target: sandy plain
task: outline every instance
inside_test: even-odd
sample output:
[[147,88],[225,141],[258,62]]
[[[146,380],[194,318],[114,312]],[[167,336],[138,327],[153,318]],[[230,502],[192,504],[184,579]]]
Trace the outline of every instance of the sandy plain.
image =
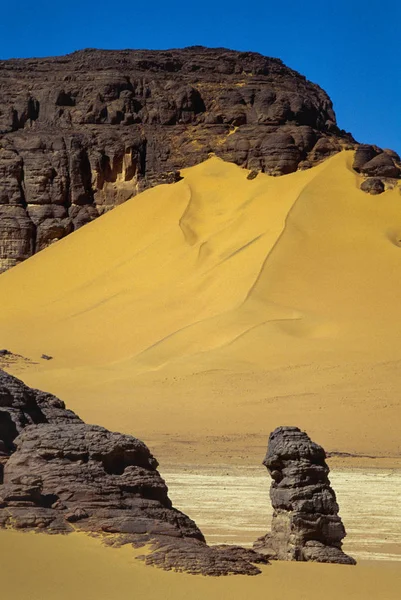
[[[264,455],[268,433],[279,424],[297,424],[332,453],[339,464],[392,467],[401,465],[401,358],[399,306],[401,298],[401,199],[399,187],[374,197],[359,191],[360,178],[351,170],[353,152],[342,152],[312,169],[276,178],[263,175],[248,181],[246,171],[213,157],[204,163],[183,172],[183,181],[147,191],[0,276],[0,320],[1,346],[22,357],[2,365],[30,385],[55,393],[85,420],[143,438],[163,465],[259,465]],[[30,595],[24,596],[22,580],[20,599],[42,591],[40,598],[63,598],[51,589],[62,563],[72,569],[79,557],[86,570],[80,577],[91,584],[81,596],[71,581],[59,594],[89,598],[116,597],[107,586],[135,585],[147,597],[265,597],[267,589],[284,589],[298,598],[322,598],[320,580],[328,581],[326,598],[399,598],[400,565],[369,561],[352,569],[320,565],[273,565],[258,579],[231,578],[216,582],[144,568],[128,552],[103,549],[97,541],[75,536],[61,538],[0,532],[3,549],[12,537],[14,552],[5,552],[11,574],[19,555],[29,554],[36,565]],[[55,573],[50,582],[42,581],[40,555]],[[113,563],[113,574],[103,588],[102,561]],[[49,362],[41,359],[42,353],[54,357]]]
[[275,563],[263,568],[263,573],[255,577],[238,576],[215,578],[165,572],[153,567],[147,567],[135,558],[135,554],[131,548],[114,549],[106,548],[99,540],[79,534],[64,536],[49,536],[41,534],[28,534],[12,531],[0,531],[0,560],[2,576],[2,592],[19,600],[112,600],[119,598],[137,598],[149,600],[203,600],[207,598],[214,600],[284,598],[295,598],[299,600],[399,600],[399,591],[401,584],[401,570],[397,562],[362,562],[354,567],[305,563]]

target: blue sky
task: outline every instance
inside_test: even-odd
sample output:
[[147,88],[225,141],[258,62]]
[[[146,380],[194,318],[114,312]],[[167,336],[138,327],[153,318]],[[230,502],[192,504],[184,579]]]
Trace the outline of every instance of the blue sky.
[[161,49],[194,45],[219,46],[242,50],[250,50],[281,58],[285,63],[325,89],[332,98],[340,127],[352,132],[358,141],[395,149],[401,154],[401,2],[397,0],[300,0],[239,2],[235,0],[192,2],[163,1],[118,3],[108,1],[58,2],[46,0],[21,1],[2,6],[0,28],[0,58],[58,55],[87,47],[102,48],[144,48]]

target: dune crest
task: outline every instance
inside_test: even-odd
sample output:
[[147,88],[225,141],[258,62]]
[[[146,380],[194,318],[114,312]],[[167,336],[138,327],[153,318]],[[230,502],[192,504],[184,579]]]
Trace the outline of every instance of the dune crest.
[[[398,233],[401,229],[400,195],[397,187],[376,197],[359,190],[361,177],[351,169],[354,152],[341,152],[314,168],[276,178],[262,174],[248,180],[248,171],[214,157],[182,172],[183,181],[150,189],[0,276],[2,346],[37,363],[20,370],[16,362],[9,368],[29,383],[60,395],[87,420],[157,440],[166,432],[195,439],[204,435],[253,435],[257,438],[284,421],[307,428],[327,449],[396,456],[400,454],[397,427],[400,352],[398,318],[401,284]],[[40,359],[42,352],[55,358],[49,362]],[[380,410],[380,423],[374,418]]]

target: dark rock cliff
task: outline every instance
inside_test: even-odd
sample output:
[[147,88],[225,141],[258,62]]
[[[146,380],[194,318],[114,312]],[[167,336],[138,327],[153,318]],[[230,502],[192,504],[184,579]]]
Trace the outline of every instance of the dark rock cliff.
[[[176,181],[182,168],[201,162],[211,153],[249,169],[279,175],[310,167],[344,148],[358,148],[352,136],[338,128],[330,99],[322,89],[278,60],[247,52],[193,47],[179,50],[163,51],[126,50],[122,51],[84,50],[62,57],[0,61],[0,272],[11,267],[141,191],[156,184]],[[362,146],[356,161],[356,169],[365,176],[398,178],[401,172],[399,158],[395,153],[370,146]],[[367,192],[380,193],[381,185],[376,179],[364,187]]]
[[176,181],[181,168],[194,165],[207,158],[210,152],[248,168],[280,175],[308,167],[346,146],[354,145],[352,137],[338,129],[331,101],[324,91],[276,59],[266,58],[258,54],[194,47],[181,50],[161,51],[113,51],[85,50],[64,57],[0,61],[0,271],[9,268],[139,192],[158,183]]

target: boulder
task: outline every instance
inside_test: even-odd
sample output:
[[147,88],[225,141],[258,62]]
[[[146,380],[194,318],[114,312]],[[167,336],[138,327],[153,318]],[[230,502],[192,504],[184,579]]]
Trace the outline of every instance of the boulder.
[[395,178],[399,178],[401,174],[401,170],[395,163],[393,158],[389,154],[382,152],[363,165],[361,169],[362,174],[370,176],[384,177]]
[[376,146],[365,145],[358,146],[355,154],[353,166],[354,170],[366,176],[379,177],[399,178],[401,175],[401,167],[400,158],[397,153],[391,150],[382,150]]
[[378,178],[368,178],[361,184],[360,189],[365,192],[374,195],[382,194],[385,190],[385,186],[382,180]]

